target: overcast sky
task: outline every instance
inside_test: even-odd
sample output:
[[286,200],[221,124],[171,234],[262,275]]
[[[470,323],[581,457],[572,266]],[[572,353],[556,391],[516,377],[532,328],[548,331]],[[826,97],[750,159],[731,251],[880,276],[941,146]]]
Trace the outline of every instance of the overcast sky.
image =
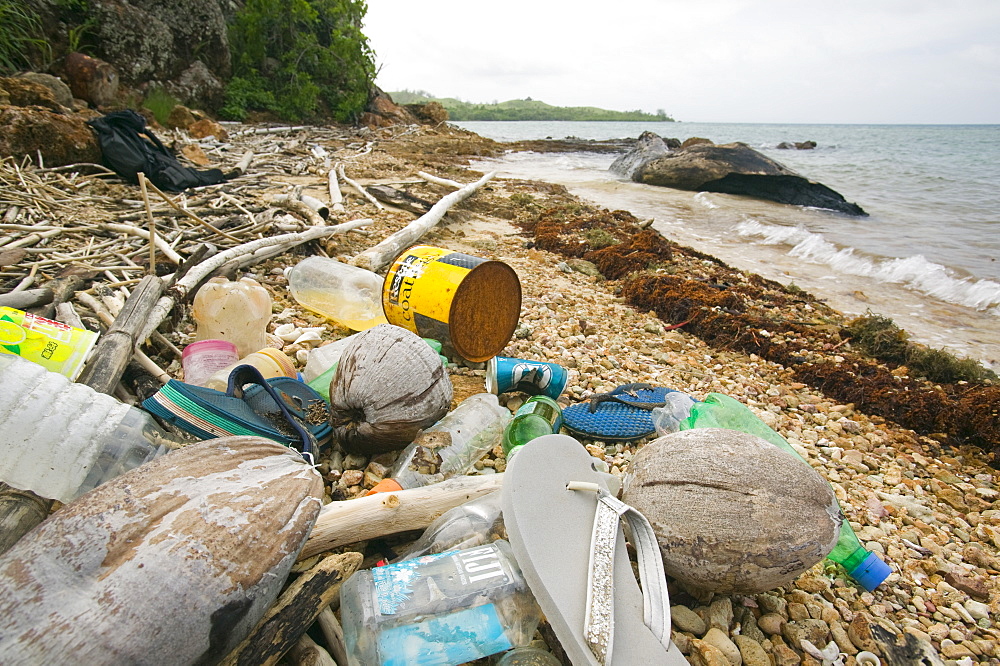
[[595,2],[588,0],[433,0],[369,0],[365,29],[380,69],[376,82],[387,93],[405,88],[479,103],[531,97],[558,106],[594,106],[617,110],[665,111],[677,120],[697,122],[852,123],[1000,123],[1000,0],[626,0]]

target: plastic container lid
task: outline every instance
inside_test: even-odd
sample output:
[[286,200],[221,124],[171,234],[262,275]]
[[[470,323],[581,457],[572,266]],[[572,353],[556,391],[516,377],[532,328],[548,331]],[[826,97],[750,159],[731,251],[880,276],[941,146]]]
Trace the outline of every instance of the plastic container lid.
[[865,559],[854,569],[848,572],[851,577],[868,591],[872,591],[876,588],[892,573],[891,568],[874,553],[869,553]]
[[197,352],[210,351],[219,351],[237,354],[237,350],[236,345],[229,341],[218,339],[207,339],[193,342],[185,346],[182,352],[182,360]]

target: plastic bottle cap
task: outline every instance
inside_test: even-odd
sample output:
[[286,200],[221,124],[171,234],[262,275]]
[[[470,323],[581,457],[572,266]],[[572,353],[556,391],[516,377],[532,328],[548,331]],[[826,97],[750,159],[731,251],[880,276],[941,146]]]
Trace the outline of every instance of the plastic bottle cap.
[[856,582],[864,587],[867,591],[872,591],[886,579],[892,571],[890,567],[884,562],[874,553],[869,553],[865,559],[856,567],[848,573]]
[[397,492],[403,490],[402,486],[394,479],[390,478],[386,478],[375,485],[366,495],[370,495],[385,492]]

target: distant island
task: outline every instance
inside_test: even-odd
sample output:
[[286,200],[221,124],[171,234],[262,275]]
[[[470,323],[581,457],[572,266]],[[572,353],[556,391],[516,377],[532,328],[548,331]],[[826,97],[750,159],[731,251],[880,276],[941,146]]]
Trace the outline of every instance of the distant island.
[[455,121],[650,121],[675,122],[661,109],[649,114],[640,110],[628,111],[619,111],[607,110],[595,107],[557,107],[529,98],[484,104],[466,102],[453,98],[437,98],[424,91],[403,90],[389,93],[395,103],[403,105],[437,102],[448,111],[449,119]]

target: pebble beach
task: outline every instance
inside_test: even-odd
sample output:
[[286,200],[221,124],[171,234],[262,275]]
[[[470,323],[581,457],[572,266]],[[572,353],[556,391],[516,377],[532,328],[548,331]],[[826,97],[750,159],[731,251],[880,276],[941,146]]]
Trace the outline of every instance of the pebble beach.
[[[692,664],[769,666],[854,664],[861,650],[879,655],[883,664],[1000,663],[998,574],[1000,570],[1000,494],[995,473],[979,449],[951,447],[835,401],[793,377],[789,369],[751,354],[718,348],[623,301],[619,285],[584,263],[536,248],[518,222],[549,206],[587,207],[556,185],[496,178],[451,213],[420,242],[508,263],[518,273],[523,291],[520,324],[502,355],[561,363],[571,374],[561,401],[565,406],[632,381],[670,387],[700,398],[711,392],[725,393],[746,404],[800,453],[830,484],[864,546],[889,563],[893,574],[873,592],[865,592],[828,560],[815,565],[790,586],[755,595],[706,595],[671,584],[674,641]],[[449,190],[412,177],[419,170],[468,184],[483,175],[466,167],[468,160],[503,148],[462,130],[375,130],[375,148],[350,165],[359,182],[393,183],[433,202]],[[380,210],[345,190],[348,211],[376,220],[366,231],[325,241],[324,252],[345,261],[415,217],[402,211]],[[323,464],[332,497],[348,499],[362,494],[384,476],[392,455],[371,459],[335,454]],[[631,458],[648,440],[627,444],[582,440],[590,454],[603,458],[615,475],[626,475]],[[450,366],[456,402],[484,389],[484,368],[467,363]],[[843,315],[805,297],[780,312],[782,317],[822,319],[832,325],[843,324]],[[695,278],[714,262],[694,255],[675,258],[674,270]],[[503,472],[506,462],[499,446],[476,466],[479,474]],[[271,325],[293,322],[316,326],[317,318],[290,305]],[[260,270],[257,277],[279,294],[284,283],[279,271]],[[501,400],[514,410],[525,396],[507,393]],[[312,187],[321,188],[323,179],[317,174]],[[331,327],[331,337],[348,333]],[[733,270],[734,281],[747,278]]]

